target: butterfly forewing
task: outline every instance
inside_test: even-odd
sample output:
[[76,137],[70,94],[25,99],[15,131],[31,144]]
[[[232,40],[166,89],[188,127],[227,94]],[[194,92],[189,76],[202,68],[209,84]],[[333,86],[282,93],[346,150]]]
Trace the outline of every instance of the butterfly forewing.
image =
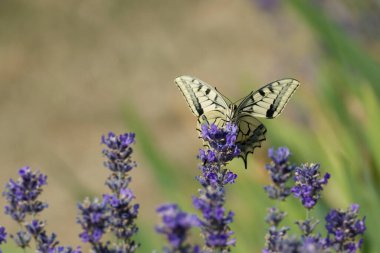
[[198,79],[188,76],[180,76],[175,79],[175,82],[183,94],[190,108],[194,115],[200,117],[201,115],[216,111],[220,112],[221,114],[225,113],[228,107],[228,103],[224,99],[222,95],[214,88],[206,83]]
[[238,114],[242,112],[248,113],[255,117],[275,118],[282,112],[285,106],[294,92],[298,87],[299,83],[296,79],[283,79],[270,83],[256,91],[250,94],[239,104],[238,109]]

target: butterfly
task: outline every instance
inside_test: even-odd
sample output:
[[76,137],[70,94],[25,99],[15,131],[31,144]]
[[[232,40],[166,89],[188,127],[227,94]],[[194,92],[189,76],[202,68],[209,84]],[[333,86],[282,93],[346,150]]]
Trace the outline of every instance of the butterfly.
[[196,78],[184,75],[176,78],[175,82],[185,98],[193,114],[198,117],[198,130],[200,129],[200,125],[206,123],[213,123],[222,128],[228,122],[235,123],[238,127],[238,131],[236,143],[240,151],[240,156],[243,160],[247,169],[247,157],[249,153],[253,153],[254,149],[261,146],[261,142],[265,141],[266,127],[255,117],[271,119],[280,115],[288,101],[300,84],[297,80],[290,78],[283,79],[272,82],[262,87],[256,91],[252,91],[249,95],[233,103],[227,98],[217,91],[217,89],[202,81]]

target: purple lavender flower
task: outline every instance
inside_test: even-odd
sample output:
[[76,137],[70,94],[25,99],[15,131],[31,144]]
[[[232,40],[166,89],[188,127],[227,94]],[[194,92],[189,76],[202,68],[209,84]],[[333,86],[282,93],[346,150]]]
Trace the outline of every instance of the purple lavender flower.
[[80,214],[78,215],[77,222],[82,226],[83,232],[79,235],[83,242],[89,242],[92,246],[94,250],[100,249],[101,245],[100,240],[105,233],[109,225],[109,207],[107,201],[100,201],[96,198],[92,203],[87,197],[83,203],[78,203],[78,207]]
[[109,159],[103,164],[113,172],[117,172],[126,173],[133,169],[136,165],[135,161],[131,161],[131,155],[133,151],[132,147],[130,145],[134,143],[135,139],[135,133],[127,133],[116,136],[114,133],[110,132],[107,137],[103,135],[101,140],[102,144],[105,144],[108,148],[103,150],[103,154]]
[[79,247],[75,250],[74,250],[70,247],[64,248],[66,247],[60,246],[58,245],[60,241],[57,241],[57,236],[54,232],[49,236],[46,231],[45,228],[46,222],[38,220],[35,219],[25,225],[25,227],[28,233],[33,237],[36,242],[36,246],[37,252],[41,252],[54,253],[58,252],[71,253],[81,253],[80,247]]
[[203,219],[199,219],[202,232],[205,239],[205,243],[207,248],[205,252],[219,250],[217,251],[229,250],[230,246],[234,245],[236,240],[231,238],[233,233],[228,225],[233,221],[234,212],[230,211],[226,211],[224,207],[225,197],[225,185],[234,183],[237,175],[225,167],[227,163],[240,154],[240,150],[235,143],[237,134],[237,129],[236,125],[228,123],[224,128],[218,128],[215,124],[208,125],[206,124],[201,126],[201,137],[210,147],[200,151],[198,158],[202,161],[201,170],[203,174],[196,178],[204,188],[199,190],[199,197],[193,197],[193,203],[194,207],[202,212]]
[[262,253],[279,253],[277,252],[286,253],[301,253],[302,241],[293,236],[288,236],[289,227],[278,228],[279,223],[283,220],[286,215],[286,213],[274,207],[268,209],[268,213],[266,217],[266,221],[270,226],[267,233],[265,238],[266,240],[266,246]]
[[214,124],[208,125],[204,123],[201,127],[201,138],[209,145],[210,149],[200,151],[199,159],[206,163],[218,163],[222,165],[225,165],[240,154],[240,150],[235,143],[236,141],[238,129],[236,125],[231,123],[227,123],[225,128],[219,128]]
[[[5,242],[6,242],[7,233],[6,232],[5,227],[1,226],[0,227],[0,245],[4,243]],[[0,249],[0,253],[2,253],[1,247]]]
[[104,164],[106,168],[110,169],[112,173],[107,179],[106,184],[112,192],[112,194],[104,195],[104,199],[108,202],[110,209],[109,224],[110,230],[116,237],[120,243],[115,245],[115,249],[122,250],[119,252],[135,252],[139,245],[131,238],[138,232],[138,228],[135,222],[138,216],[139,204],[132,204],[132,201],[135,197],[132,191],[128,188],[131,181],[131,177],[127,173],[137,166],[135,161],[132,161],[131,157],[133,150],[131,146],[135,141],[135,133],[127,133],[116,136],[114,133],[110,132],[107,137],[102,136],[102,143],[108,147],[102,151],[108,160]]
[[[90,243],[94,251],[104,253],[130,253],[135,252],[139,245],[131,238],[138,232],[138,228],[135,222],[138,214],[139,204],[131,204],[135,197],[132,191],[128,188],[132,178],[127,173],[136,167],[136,163],[130,158],[133,152],[131,145],[135,141],[135,133],[126,133],[118,136],[111,132],[106,136],[103,135],[101,142],[107,146],[102,152],[107,159],[103,165],[111,171],[111,175],[107,178],[106,183],[112,193],[103,195],[103,201],[95,200],[92,204],[87,198],[83,204],[77,204],[81,214],[78,217],[78,222],[82,227],[83,231],[80,235],[82,241]],[[112,244],[111,241],[101,242],[103,235],[108,232],[112,232],[118,241]]]
[[191,215],[184,212],[175,204],[166,204],[161,206],[156,210],[162,219],[162,224],[156,227],[156,232],[166,235],[167,240],[170,244],[170,248],[165,248],[164,252],[168,253],[172,253],[179,252],[181,253],[196,252],[200,251],[198,246],[193,247],[189,244],[185,242],[187,238],[190,228],[199,225],[198,219],[195,215]]
[[320,197],[320,193],[323,189],[323,185],[327,184],[330,177],[330,173],[326,173],[321,179],[319,170],[320,166],[319,164],[303,164],[302,166],[295,169],[295,174],[294,178],[296,185],[291,190],[294,196],[300,199],[305,208],[310,209],[314,207]]
[[313,237],[306,237],[298,238],[295,236],[289,236],[287,233],[288,228],[277,229],[272,226],[267,235],[266,240],[267,238],[267,243],[266,247],[263,251],[263,253],[324,253],[332,253],[326,246],[325,240],[319,236]]
[[[269,229],[266,238],[266,247],[263,251],[263,253],[317,253],[330,253],[326,243],[326,240],[319,235],[313,236],[303,236],[299,238],[295,236],[288,235],[289,228],[287,227],[278,228],[273,224]],[[266,223],[273,223],[272,221],[268,222]]]
[[38,200],[39,195],[42,193],[42,187],[47,184],[47,176],[37,171],[33,172],[28,166],[19,169],[19,177],[17,181],[10,179],[5,188],[3,195],[5,196],[8,203],[5,207],[5,214],[7,214],[21,225],[24,226],[27,231],[21,229],[14,235],[10,236],[20,248],[24,248],[28,247],[32,237],[33,236],[36,241],[37,248],[42,247],[39,240],[40,233],[45,233],[44,229],[40,229],[34,234],[31,234],[28,230],[29,227],[33,226],[33,221],[29,223],[26,219],[28,215],[34,216],[43,211],[48,205],[45,203]]
[[12,238],[18,247],[24,248],[28,247],[31,240],[32,239],[30,234],[27,232],[23,230],[19,230],[15,235],[11,234],[10,237],[11,238]]
[[306,220],[299,220],[294,223],[297,224],[299,228],[305,237],[310,237],[316,227],[319,223],[319,220],[311,218],[307,218]]
[[26,224],[26,228],[29,233],[34,237],[36,237],[44,231],[45,223],[43,221],[37,220],[32,220],[30,223]]
[[5,227],[1,226],[0,227],[0,245],[5,242],[6,242],[7,233],[6,232]]
[[240,151],[235,143],[237,134],[237,127],[234,125],[229,123],[225,125],[225,129],[219,128],[214,124],[208,125],[202,125],[201,135],[204,141],[207,142],[210,148],[202,149],[200,151],[198,157],[203,163],[202,169],[202,175],[197,178],[204,188],[210,185],[223,187],[225,185],[234,183],[237,175],[228,169],[222,168],[230,161],[234,158],[239,156]]
[[274,207],[267,209],[267,213],[268,213],[265,220],[267,224],[268,223],[271,226],[277,227],[282,220],[283,220],[286,215],[286,213]]
[[138,215],[139,205],[137,204],[132,205],[131,202],[134,198],[133,192],[127,188],[123,188],[125,189],[121,189],[119,194],[104,195],[104,197],[110,206],[110,214],[109,221],[110,229],[118,240],[124,240],[123,247],[124,247],[123,252],[134,252],[138,245],[130,238],[139,231],[135,221]]
[[16,181],[10,179],[5,188],[3,195],[6,199],[8,203],[5,207],[5,214],[10,215],[13,219],[19,223],[22,223],[25,219],[26,214],[35,215],[41,212],[48,206],[46,203],[42,202],[37,199],[42,192],[42,186],[47,185],[47,176],[39,172],[32,172],[30,168],[27,166],[20,169],[19,172],[20,178]]
[[264,188],[268,195],[272,199],[285,200],[286,197],[290,195],[291,191],[290,192],[290,187],[287,187],[286,184],[289,179],[292,175],[293,169],[294,171],[294,166],[289,164],[291,163],[288,160],[291,154],[288,148],[284,147],[281,147],[276,150],[272,148],[268,150],[268,156],[272,159],[271,163],[266,165],[266,168],[270,174],[272,182],[272,185],[266,186]]
[[[359,249],[364,239],[355,240],[360,236],[361,237],[366,229],[365,222],[365,218],[361,219],[358,218],[359,207],[356,203],[346,211],[332,209],[326,217],[326,227],[328,234],[326,238],[318,234],[312,233],[320,221],[312,217],[309,217],[311,208],[316,204],[320,197],[320,193],[323,189],[323,185],[327,185],[330,176],[327,172],[322,178],[319,171],[319,164],[304,164],[295,168],[295,174],[294,179],[296,185],[290,189],[296,198],[300,198],[307,211],[307,219],[294,222],[299,226],[302,234],[299,238],[293,235],[288,235],[289,228],[286,227],[278,228],[279,223],[283,220],[285,213],[280,211],[276,208],[272,208],[268,209],[268,214],[265,221],[271,226],[266,236],[266,246],[262,253],[322,253],[341,252],[354,253]],[[271,173],[272,180],[275,186],[268,192],[270,197],[284,196],[283,193],[279,194],[280,190],[277,191],[276,187],[282,190],[293,169],[288,169],[288,159],[290,152],[286,148],[282,148],[275,151],[271,149],[268,154],[272,159],[272,163],[266,167]]]
[[47,234],[45,230],[41,230],[38,234],[34,235],[33,236],[36,242],[37,246],[37,252],[45,252],[54,251],[57,246],[58,248],[59,241],[57,241],[57,235],[53,233],[49,236]]
[[346,211],[336,209],[332,209],[325,218],[326,222],[326,228],[328,232],[327,242],[329,246],[336,250],[340,252],[346,252],[353,253],[360,249],[364,239],[360,238],[358,242],[356,239],[358,237],[362,237],[362,236],[366,229],[365,220],[365,216],[362,220],[358,218],[359,209],[359,205],[354,204]]
[[[19,177],[16,182],[12,179],[9,180],[3,193],[8,203],[5,207],[5,213],[9,215],[20,224],[20,230],[14,235],[9,235],[19,247],[24,248],[29,247],[31,239],[33,238],[35,242],[37,252],[56,252],[56,248],[62,246],[58,246],[59,242],[55,234],[48,235],[45,229],[45,222],[40,220],[35,219],[36,215],[43,211],[48,205],[45,203],[38,200],[39,195],[43,192],[42,187],[47,184],[47,176],[37,171],[33,171],[27,166],[19,169]],[[79,248],[78,249],[72,253],[80,253]],[[30,220],[30,215],[34,219]]]
[[282,252],[281,250],[283,249],[285,244],[287,244],[286,239],[287,231],[290,229],[287,227],[283,227],[279,229],[275,226],[271,226],[268,231],[265,238],[266,240],[266,245],[264,251],[263,249],[263,253],[269,253]]
[[56,248],[48,252],[49,253],[82,253],[82,252],[80,248],[81,247],[77,247],[76,249],[71,248],[73,247],[68,247],[58,246]]
[[302,245],[299,252],[302,253],[329,253],[331,252],[329,248],[326,245],[326,240],[319,235],[315,236],[311,236],[303,237],[302,240]]

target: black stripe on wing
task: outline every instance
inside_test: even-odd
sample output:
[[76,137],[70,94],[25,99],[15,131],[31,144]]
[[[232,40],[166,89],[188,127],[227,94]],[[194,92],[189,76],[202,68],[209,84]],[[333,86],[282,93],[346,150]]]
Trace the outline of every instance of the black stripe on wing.
[[255,148],[260,147],[262,142],[266,140],[265,135],[267,130],[263,124],[258,120],[249,114],[244,113],[239,115],[237,121],[239,131],[238,134],[236,143],[240,151],[240,156],[244,162],[245,168],[247,168],[247,157],[249,153],[253,153]]
[[198,79],[188,76],[181,76],[177,78],[176,77],[175,82],[185,98],[193,114],[199,117],[202,115],[212,111],[221,111],[225,112],[228,107],[227,103],[222,96],[217,90],[206,83]]
[[297,80],[288,78],[289,79],[282,79],[271,83],[250,94],[239,104],[238,109],[238,113],[242,112],[249,113],[253,116],[257,117],[274,118],[280,115],[288,101],[300,84]]

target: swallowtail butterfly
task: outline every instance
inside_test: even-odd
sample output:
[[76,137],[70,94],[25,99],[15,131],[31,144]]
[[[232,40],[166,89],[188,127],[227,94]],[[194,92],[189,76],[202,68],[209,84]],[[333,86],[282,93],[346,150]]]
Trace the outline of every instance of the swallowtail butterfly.
[[238,134],[236,142],[241,151],[240,157],[242,158],[247,168],[247,158],[248,154],[253,152],[256,147],[261,147],[261,144],[265,139],[266,128],[256,117],[271,119],[277,117],[283,110],[288,101],[300,84],[297,80],[289,78],[283,79],[269,83],[256,91],[252,91],[248,96],[233,103],[227,98],[217,91],[217,89],[198,79],[190,76],[180,76],[175,79],[175,83],[183,94],[193,114],[198,117],[198,128],[203,123],[213,123],[220,127],[224,126],[228,121],[237,124],[238,128]]

